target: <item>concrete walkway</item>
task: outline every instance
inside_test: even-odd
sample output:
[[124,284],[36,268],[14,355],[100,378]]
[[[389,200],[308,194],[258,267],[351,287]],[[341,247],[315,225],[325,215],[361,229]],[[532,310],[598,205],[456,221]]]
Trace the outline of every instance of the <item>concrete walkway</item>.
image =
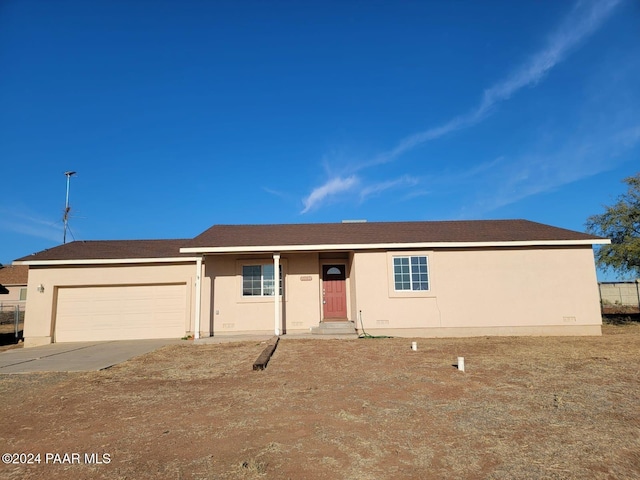
[[186,344],[187,342],[174,339],[162,339],[158,340],[133,340],[121,341],[58,343],[37,347],[11,349],[0,353],[0,374],[44,372],[70,372],[95,371],[104,369],[138,356],[148,353],[169,344]]
[[[239,334],[237,335],[224,335],[209,337],[203,337],[192,342],[195,344],[212,344],[236,342],[249,341],[267,341],[274,337],[274,334],[266,334],[262,335],[256,334]],[[326,334],[320,335],[308,333],[297,333],[293,334],[284,334],[280,336],[280,341],[304,339],[321,340],[339,339],[346,340],[351,340],[359,338],[357,334],[336,334],[332,335]]]
[[[202,338],[194,341],[187,341],[175,339],[113,341],[103,342],[88,342],[56,343],[38,347],[10,349],[0,353],[0,374],[28,373],[39,372],[71,372],[96,371],[104,369],[170,344],[195,345],[250,341],[256,341],[265,342],[271,339],[273,335],[250,335],[227,335]],[[341,339],[357,339],[358,335],[328,335],[295,334],[281,336],[280,340],[311,339],[318,340]]]

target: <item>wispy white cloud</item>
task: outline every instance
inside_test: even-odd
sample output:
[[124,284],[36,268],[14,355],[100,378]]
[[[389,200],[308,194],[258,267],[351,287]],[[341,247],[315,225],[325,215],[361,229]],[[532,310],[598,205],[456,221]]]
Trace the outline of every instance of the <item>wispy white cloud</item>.
[[310,195],[303,200],[304,208],[301,213],[306,213],[316,207],[328,197],[343,193],[352,189],[358,182],[358,178],[354,175],[353,175],[346,178],[338,177],[333,178],[323,185],[313,190]]
[[291,198],[291,194],[278,190],[266,187],[262,187],[262,190],[269,194],[286,200],[290,200]]
[[432,194],[432,191],[427,189],[415,189],[405,194],[402,198],[402,200],[409,200],[414,199],[419,197],[428,196]]
[[372,197],[378,196],[384,192],[389,190],[401,188],[414,187],[420,183],[419,179],[408,175],[404,175],[400,177],[382,182],[367,183],[361,178],[354,175],[344,178],[339,176],[314,190],[304,201],[304,210],[300,213],[305,213],[321,204],[327,198],[331,196],[342,195],[348,196],[363,202]]
[[[612,13],[621,0],[593,0],[577,2],[570,13],[560,25],[549,37],[547,44],[539,51],[530,56],[526,61],[505,78],[485,90],[479,103],[469,111],[451,119],[440,125],[404,138],[392,149],[376,156],[371,160],[352,167],[351,171],[356,172],[379,165],[391,162],[407,152],[423,144],[460,130],[474,126],[483,120],[494,110],[497,105],[509,99],[521,89],[538,84],[553,68],[564,60],[572,50],[598,30]],[[343,192],[343,177],[331,175],[326,183],[314,189],[304,200],[305,207],[302,213],[310,211],[335,194]]]
[[0,230],[23,234],[29,236],[53,241],[59,243],[62,241],[62,226],[48,220],[42,219],[30,213],[23,213],[2,209],[0,212]]
[[419,179],[406,175],[399,178],[387,181],[375,183],[362,188],[360,192],[360,200],[363,201],[370,197],[378,195],[388,190],[401,187],[414,186],[419,183]]
[[625,129],[617,133],[614,138],[615,144],[616,149],[627,149],[633,147],[640,142],[640,125],[636,125]]
[[500,170],[487,172],[487,176],[481,176],[475,180],[479,183],[497,185],[495,189],[482,191],[481,195],[472,203],[473,207],[465,211],[465,217],[475,217],[535,195],[552,191],[563,185],[583,179],[617,167],[622,162],[626,161],[625,153],[640,145],[640,124],[607,135],[585,135],[564,144],[557,151],[547,152],[535,152],[511,159]]
[[424,143],[444,136],[450,133],[475,125],[481,121],[500,103],[507,100],[523,88],[536,85],[550,70],[563,61],[572,50],[601,27],[621,0],[579,1],[559,27],[549,38],[547,45],[541,50],[533,55],[504,79],[485,90],[479,105],[464,114],[456,117],[441,125],[402,139],[395,148],[378,156],[367,166],[392,161],[404,153]]

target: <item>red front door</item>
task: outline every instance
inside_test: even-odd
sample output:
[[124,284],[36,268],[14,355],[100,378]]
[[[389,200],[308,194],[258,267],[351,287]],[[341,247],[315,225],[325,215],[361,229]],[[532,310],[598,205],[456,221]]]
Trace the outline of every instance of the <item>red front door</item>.
[[323,280],[322,284],[323,304],[323,319],[326,321],[339,320],[347,320],[346,290],[346,266],[341,264],[339,265],[323,265]]

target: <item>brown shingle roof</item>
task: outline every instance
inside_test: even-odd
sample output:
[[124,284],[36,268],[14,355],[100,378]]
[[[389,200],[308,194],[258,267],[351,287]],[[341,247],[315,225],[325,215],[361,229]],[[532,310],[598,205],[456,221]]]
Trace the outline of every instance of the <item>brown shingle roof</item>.
[[261,225],[216,225],[205,231],[183,246],[190,247],[295,246],[306,245],[332,245],[417,243],[464,242],[505,242],[528,241],[576,241],[601,240],[601,238],[583,233],[524,220],[478,220],[474,221],[389,222]]
[[173,239],[171,240],[119,240],[97,241],[75,241],[26,256],[15,261],[83,260],[108,259],[129,259],[168,258],[186,256],[178,251],[183,246],[190,240],[184,239]]
[[561,241],[599,242],[602,238],[582,233],[524,220],[480,220],[472,221],[394,222],[291,224],[267,225],[215,225],[193,239],[149,240],[76,241],[20,258],[15,262],[44,261],[142,259],[188,257],[188,253],[180,253],[180,248],[215,248],[288,246],[325,245],[379,245],[429,243]]
[[10,265],[6,266],[0,266],[0,285],[27,285],[28,275],[28,266],[16,265]]

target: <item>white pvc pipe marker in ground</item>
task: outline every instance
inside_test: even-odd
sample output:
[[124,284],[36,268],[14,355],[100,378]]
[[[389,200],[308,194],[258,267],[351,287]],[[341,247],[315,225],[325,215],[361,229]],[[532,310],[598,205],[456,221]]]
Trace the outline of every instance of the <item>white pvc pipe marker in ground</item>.
[[464,358],[465,357],[458,357],[458,370],[463,372],[465,371]]
[[413,342],[412,341],[411,348],[413,351],[417,351],[417,342]]

